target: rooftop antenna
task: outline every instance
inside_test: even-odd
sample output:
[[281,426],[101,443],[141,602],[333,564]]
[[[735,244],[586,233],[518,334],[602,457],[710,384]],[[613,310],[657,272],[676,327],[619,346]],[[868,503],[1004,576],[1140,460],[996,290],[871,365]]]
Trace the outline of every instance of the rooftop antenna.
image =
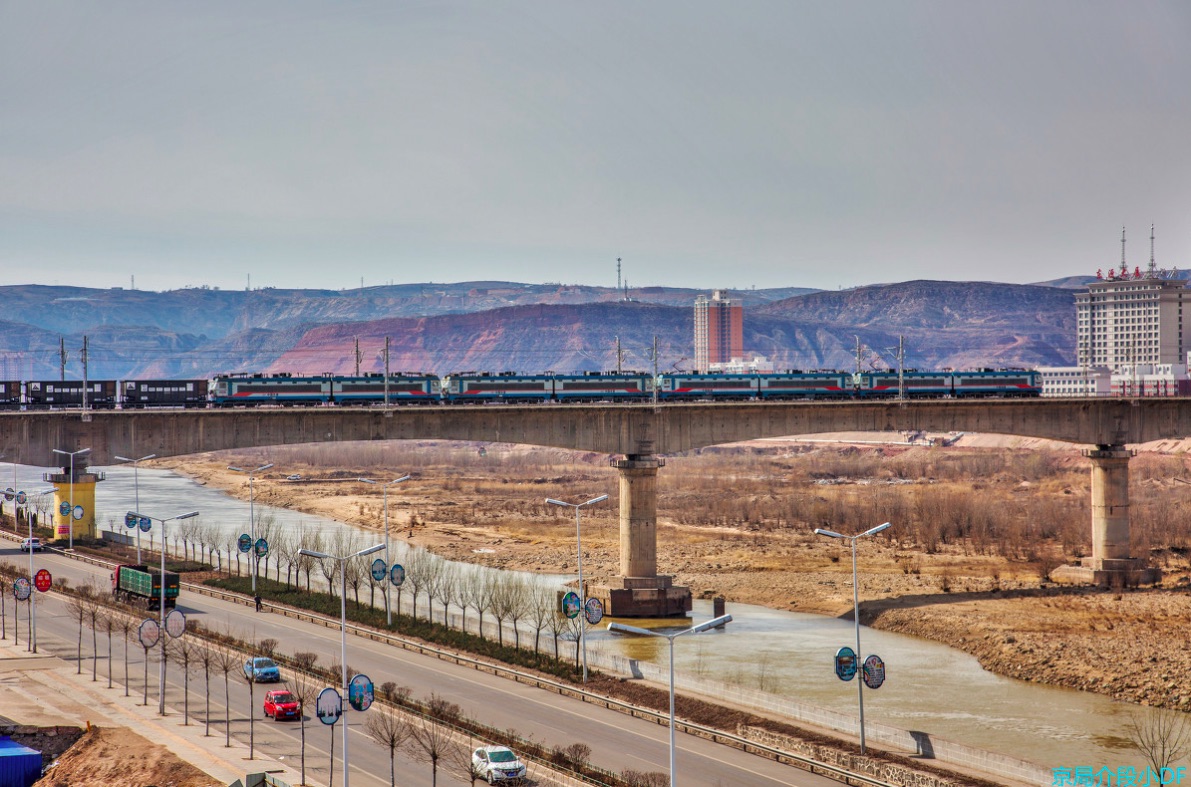
[[1156,274],[1156,270],[1154,250],[1154,243],[1155,239],[1154,232],[1154,225],[1151,223],[1151,249],[1149,267],[1149,278],[1155,278]]
[[618,297],[621,297],[622,288],[621,269],[621,259],[619,256],[617,259],[617,285]]
[[1121,242],[1122,246],[1121,267],[1122,277],[1126,269],[1126,259],[1125,246],[1126,242],[1125,233],[1125,228],[1123,225],[1122,230],[1122,237]]

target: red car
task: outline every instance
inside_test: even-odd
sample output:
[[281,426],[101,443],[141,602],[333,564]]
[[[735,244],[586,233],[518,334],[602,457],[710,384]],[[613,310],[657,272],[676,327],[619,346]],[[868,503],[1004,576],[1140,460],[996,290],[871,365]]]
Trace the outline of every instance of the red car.
[[270,690],[265,695],[263,705],[264,715],[278,720],[285,719],[301,719],[301,709],[299,700],[293,693],[287,690]]

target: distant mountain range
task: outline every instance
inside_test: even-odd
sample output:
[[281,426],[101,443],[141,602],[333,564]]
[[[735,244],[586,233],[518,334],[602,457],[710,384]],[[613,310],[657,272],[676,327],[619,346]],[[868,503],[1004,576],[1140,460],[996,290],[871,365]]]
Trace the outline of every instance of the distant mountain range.
[[[358,341],[361,371],[382,371],[385,340],[389,338],[391,371],[576,371],[617,369],[619,340],[621,368],[652,370],[655,339],[658,371],[692,368],[694,299],[702,290],[655,287],[626,290],[575,285],[470,282],[410,284],[341,291],[265,289],[238,291],[199,288],[160,292],[27,285],[0,287],[0,374],[5,379],[58,379],[60,342],[67,351],[66,377],[82,377],[80,348],[87,337],[89,378],[203,377],[235,371],[355,372]],[[729,291],[744,303],[745,351],[769,357],[778,369],[854,368],[857,340],[863,347],[862,366],[884,368],[900,336],[905,336],[908,365],[920,368],[1059,365],[1073,363],[1075,339],[1074,289],[1084,288],[1091,277],[1073,277],[1036,285],[966,282],[915,281],[832,291],[793,288]]]

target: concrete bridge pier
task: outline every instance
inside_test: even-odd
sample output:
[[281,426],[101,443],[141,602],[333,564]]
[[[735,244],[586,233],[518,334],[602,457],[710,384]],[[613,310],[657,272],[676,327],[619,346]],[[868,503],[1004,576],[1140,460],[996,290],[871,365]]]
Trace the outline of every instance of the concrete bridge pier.
[[608,616],[652,618],[685,616],[691,609],[690,588],[673,586],[671,576],[657,574],[657,537],[656,530],[657,504],[656,481],[659,468],[664,466],[664,459],[651,454],[633,454],[610,463],[619,470],[620,526],[620,566],[622,576],[619,583],[593,587],[591,593],[601,600]]
[[1085,449],[1082,454],[1091,462],[1092,557],[1082,559],[1080,566],[1063,566],[1053,574],[1058,581],[1083,582],[1105,585],[1123,582],[1127,584],[1150,583],[1160,579],[1160,570],[1146,567],[1144,560],[1130,556],[1129,483],[1129,461],[1134,452],[1119,445],[1101,445],[1094,449]]

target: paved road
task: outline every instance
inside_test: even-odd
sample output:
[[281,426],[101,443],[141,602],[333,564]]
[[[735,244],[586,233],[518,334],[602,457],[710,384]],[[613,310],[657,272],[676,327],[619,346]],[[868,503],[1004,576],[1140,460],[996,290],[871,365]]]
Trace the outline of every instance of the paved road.
[[[465,714],[492,726],[511,728],[550,747],[582,742],[592,747],[592,762],[610,770],[666,771],[668,767],[668,732],[665,727],[470,669],[348,635],[348,664],[353,671],[367,673],[377,686],[389,680],[412,689],[415,698],[435,694],[461,706]],[[741,785],[837,785],[834,781],[681,733],[677,740],[677,771],[683,785],[722,787]],[[227,628],[240,637],[277,638],[282,652],[310,651],[319,654],[321,665],[339,662],[340,631],[271,614],[256,614],[248,607],[186,593],[178,606],[188,617],[214,629]],[[360,771],[359,785],[388,784],[389,757],[363,731],[361,714],[349,713],[352,772]],[[38,612],[39,641],[73,658],[77,640],[77,621],[70,620],[61,604],[48,599]],[[298,726],[265,720],[255,725],[257,746],[293,765],[299,753]],[[110,588],[108,571],[52,553],[38,554],[36,564],[77,585],[89,580]],[[307,724],[307,764],[323,763],[313,778],[325,779],[330,735],[318,722]],[[233,735],[247,739],[247,690],[239,680],[232,685]],[[429,767],[403,759],[400,784],[429,784]],[[212,684],[212,715],[223,735],[222,678]],[[131,680],[135,690],[141,688],[142,650],[133,646]],[[191,683],[191,714],[202,714],[201,675]],[[27,567],[27,557],[3,541],[0,557]],[[156,697],[156,659],[150,666],[150,702]],[[121,655],[115,655],[117,677],[123,676]],[[341,749],[341,732],[336,728],[336,763]],[[84,636],[84,662],[89,654],[90,632]],[[171,665],[171,684],[180,679],[180,671]],[[180,705],[181,686],[170,697]],[[340,765],[336,764],[336,780],[341,781]],[[107,653],[101,634],[99,651]],[[256,702],[264,695],[258,686]]]

